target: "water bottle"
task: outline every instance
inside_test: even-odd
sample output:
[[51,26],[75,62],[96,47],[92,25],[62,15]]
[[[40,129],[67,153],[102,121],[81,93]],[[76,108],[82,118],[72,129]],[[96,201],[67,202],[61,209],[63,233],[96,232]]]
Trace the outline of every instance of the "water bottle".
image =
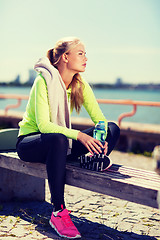
[[[99,121],[98,125],[97,123],[93,132],[93,138],[97,139],[97,140],[101,141],[101,142],[104,146],[105,142],[106,134],[105,126],[105,122],[103,121]],[[104,150],[105,149],[101,148],[102,152],[102,154],[99,154],[98,157],[100,157],[104,158]],[[97,155],[96,153],[95,156]]]
[[93,132],[93,138],[94,138],[102,142],[102,144],[104,144],[106,135],[105,124],[105,122],[103,121],[99,121],[98,125],[97,123]]

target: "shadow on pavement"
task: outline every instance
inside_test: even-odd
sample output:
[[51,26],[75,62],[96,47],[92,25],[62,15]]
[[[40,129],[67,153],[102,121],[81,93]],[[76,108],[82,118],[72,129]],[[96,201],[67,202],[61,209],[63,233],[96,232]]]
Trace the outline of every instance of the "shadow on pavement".
[[[53,208],[51,204],[47,202],[12,202],[8,203],[1,203],[0,206],[0,216],[4,215],[7,216],[12,216],[17,217],[35,225],[35,230],[39,232],[46,237],[54,239],[63,239],[59,237],[58,237],[56,233],[51,228],[48,222]],[[156,238],[145,235],[141,235],[131,232],[122,232],[102,224],[93,222],[81,217],[82,218],[78,218],[71,214],[71,217],[74,223],[80,232],[82,236],[81,240],[99,240],[97,239],[107,240],[156,240]]]

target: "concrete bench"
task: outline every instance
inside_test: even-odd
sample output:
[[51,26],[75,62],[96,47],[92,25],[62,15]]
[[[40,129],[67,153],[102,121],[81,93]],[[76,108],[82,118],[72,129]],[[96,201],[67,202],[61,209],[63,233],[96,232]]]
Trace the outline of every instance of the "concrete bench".
[[[160,179],[159,175],[154,172],[130,167],[114,164],[105,172],[97,172],[80,168],[78,162],[68,162],[66,168],[66,184],[108,195],[122,199],[156,208],[158,208],[158,201],[160,189]],[[4,201],[11,200],[15,198],[23,200],[45,200],[45,180],[47,177],[46,168],[45,164],[34,163],[24,162],[20,160],[15,151],[8,152],[6,150],[0,153],[0,201]]]

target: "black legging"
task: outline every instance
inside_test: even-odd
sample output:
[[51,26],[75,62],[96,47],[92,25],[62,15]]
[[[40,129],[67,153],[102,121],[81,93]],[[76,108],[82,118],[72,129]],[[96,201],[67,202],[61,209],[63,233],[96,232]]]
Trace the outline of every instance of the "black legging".
[[[48,176],[48,180],[50,188],[51,196],[51,200],[54,205],[55,211],[61,209],[62,204],[65,208],[64,197],[65,173],[66,163],[66,158],[75,159],[81,155],[87,153],[88,151],[87,149],[81,142],[74,140],[73,141],[71,154],[67,156],[68,144],[68,140],[66,136],[62,134],[56,133],[33,133],[25,136],[21,136],[18,140],[17,145],[17,152],[21,160],[28,162],[33,162],[46,163],[46,167]],[[115,123],[109,122],[108,125],[108,132],[106,140],[108,143],[108,149],[107,156],[112,151],[119,137],[120,132],[119,128]],[[83,131],[89,135],[93,136],[94,127]]]

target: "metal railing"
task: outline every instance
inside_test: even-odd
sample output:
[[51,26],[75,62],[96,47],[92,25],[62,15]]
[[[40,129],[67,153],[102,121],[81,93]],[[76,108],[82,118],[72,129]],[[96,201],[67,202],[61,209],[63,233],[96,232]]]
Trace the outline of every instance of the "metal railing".
[[4,110],[5,115],[7,115],[9,109],[17,108],[20,107],[22,100],[28,100],[29,98],[29,96],[27,95],[9,94],[0,94],[0,99],[15,99],[17,100],[17,104],[11,104],[6,106]]
[[120,114],[118,118],[118,122],[119,126],[120,126],[122,119],[126,118],[127,117],[131,117],[136,114],[137,108],[137,106],[145,106],[156,107],[160,107],[160,102],[144,101],[125,100],[120,100],[104,99],[97,99],[98,103],[103,104],[110,104],[125,105],[129,105],[133,106],[133,110],[131,112],[127,112]]
[[[133,110],[131,112],[127,112],[120,114],[118,118],[118,122],[119,126],[121,125],[121,121],[125,118],[127,117],[131,117],[136,114],[137,108],[137,106],[145,106],[156,107],[160,107],[160,102],[144,101],[125,100],[102,99],[97,99],[97,102],[100,104],[107,104],[124,105],[129,105],[133,106]],[[30,96],[26,95],[8,94],[0,94],[0,99],[15,99],[17,100],[17,104],[7,105],[4,110],[4,114],[7,115],[9,109],[16,108],[18,108],[21,104],[22,100],[28,100]]]

